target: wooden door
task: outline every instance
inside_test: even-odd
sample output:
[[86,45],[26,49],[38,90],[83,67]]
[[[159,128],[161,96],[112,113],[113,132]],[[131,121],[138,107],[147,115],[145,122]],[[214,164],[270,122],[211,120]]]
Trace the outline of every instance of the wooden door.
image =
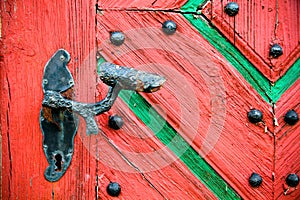
[[[1,191],[2,199],[300,199],[299,189],[286,185],[288,174],[300,175],[299,136],[300,122],[286,123],[285,116],[290,109],[299,114],[300,64],[299,56],[300,26],[299,18],[300,3],[296,0],[282,1],[236,1],[239,9],[235,16],[229,16],[224,10],[228,1],[183,0],[179,1],[67,1],[1,1],[0,41],[1,45],[0,61],[1,65],[1,132],[2,150]],[[85,123],[82,118],[75,138],[73,159],[65,175],[58,182],[49,182],[44,177],[44,172],[48,164],[43,151],[40,124],[40,111],[43,98],[42,81],[44,65],[60,47],[70,52],[71,60],[68,66],[75,80],[76,102],[98,102],[107,94],[107,86],[100,81],[96,69],[105,61],[163,75],[168,79],[161,90],[150,94],[122,91],[110,111],[96,118],[100,131],[97,135],[86,135]],[[108,126],[108,117],[117,114],[123,118],[124,126],[117,131]],[[178,25],[175,33],[167,34],[162,30],[162,23],[170,19]],[[122,192],[116,198],[108,194],[107,187],[112,182],[118,182]],[[247,114],[254,109],[260,110],[264,117],[258,123],[251,123]],[[114,45],[110,38],[112,33],[118,31],[126,36],[122,44]],[[262,178],[262,183],[256,187],[250,186],[249,179],[253,171]],[[282,46],[283,54],[277,57],[270,55],[270,49],[275,44]]]

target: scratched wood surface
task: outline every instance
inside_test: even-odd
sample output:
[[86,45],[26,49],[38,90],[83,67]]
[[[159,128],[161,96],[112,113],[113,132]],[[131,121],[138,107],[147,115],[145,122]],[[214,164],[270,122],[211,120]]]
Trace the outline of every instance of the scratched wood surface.
[[[94,58],[92,54],[95,47],[94,17],[95,11],[95,2],[81,1],[72,2],[66,1],[41,1],[37,2],[25,1],[7,1],[1,3],[2,35],[1,62],[1,131],[3,139],[2,148],[3,155],[2,170],[2,199],[93,199],[97,197],[101,199],[110,199],[105,190],[107,184],[111,181],[118,181],[121,185],[124,199],[130,199],[134,190],[135,196],[141,199],[150,196],[154,199],[163,199],[162,195],[139,173],[130,173],[118,170],[113,170],[109,167],[95,158],[79,137],[80,133],[85,134],[84,126],[81,128],[75,140],[75,149],[71,166],[62,179],[56,183],[49,183],[44,179],[43,174],[47,165],[42,148],[42,136],[39,126],[39,113],[42,97],[41,79],[45,63],[58,48],[66,48],[71,54],[72,62],[68,65],[78,83],[77,92],[81,100],[95,101],[95,88],[96,73],[95,75],[96,66],[95,59],[84,61],[89,55]],[[177,189],[183,191],[185,181],[193,181],[187,171],[182,181],[177,181],[183,188],[178,187]],[[195,181],[194,194],[198,194],[202,186]],[[97,141],[99,148],[107,143],[104,139]],[[177,168],[165,170],[172,175],[174,170],[181,175]],[[164,181],[161,187],[171,184],[171,179]],[[108,153],[115,150],[106,145]],[[84,62],[87,62],[87,68],[81,68]],[[84,92],[92,92],[82,98]],[[183,165],[177,164],[177,167],[185,169]],[[117,159],[119,155],[115,153],[113,158]],[[124,162],[119,164],[129,165],[120,158]],[[207,191],[208,197],[213,196]]]
[[[97,91],[95,54],[94,9],[94,3],[83,1],[58,3],[41,1],[37,4],[29,2],[5,2],[1,6],[3,25],[1,55],[5,56],[1,62],[1,85],[5,88],[1,90],[1,131],[3,139],[2,186],[2,195],[4,199],[92,199],[96,198],[103,199],[111,198],[106,191],[106,187],[110,181],[117,181],[122,187],[122,199],[130,199],[134,198],[143,199],[151,197],[153,199],[164,199],[166,195],[176,200],[177,196],[196,198],[200,195],[204,199],[215,199],[214,195],[196,178],[190,172],[181,162],[175,161],[172,165],[145,175],[136,170],[125,157],[116,151],[116,147],[103,136],[88,138],[84,137],[85,129],[83,122],[75,140],[75,148],[72,163],[67,172],[59,182],[53,183],[47,182],[43,176],[47,163],[42,150],[42,136],[39,126],[39,111],[41,106],[42,96],[41,79],[45,63],[58,48],[65,48],[70,52],[72,59],[69,67],[76,80],[76,88],[77,99],[81,101],[94,102]],[[128,140],[127,145],[131,151],[148,151],[151,146],[151,151],[162,144],[151,140],[147,140],[135,146],[136,140]],[[147,134],[146,128],[128,113],[129,117],[132,121],[128,126],[138,127],[142,128],[142,133]],[[98,123],[107,123],[107,115],[104,115]],[[112,132],[107,126],[102,128],[108,132]],[[100,98],[106,92],[100,91]],[[173,156],[167,154],[163,156]],[[118,134],[122,134],[121,130]]]
[[186,0],[175,0],[171,1],[159,0],[143,0],[145,1],[137,0],[139,1],[124,0],[120,1],[116,0],[104,0],[96,2],[99,8],[99,9],[126,10],[130,9],[131,10],[178,10],[188,1]]
[[[300,96],[300,80],[298,80],[281,98],[278,102],[277,106],[275,110],[276,116],[279,126],[275,129],[276,139],[276,147],[275,174],[276,172],[275,181],[275,189],[274,187],[275,195],[275,199],[297,199],[300,197],[300,193],[299,189],[291,188],[287,191],[286,191],[288,187],[285,182],[286,177],[292,173],[296,173],[299,177],[300,167],[299,145],[300,137],[299,133],[300,129],[300,123],[293,125],[289,125],[284,121],[284,117],[287,111],[293,109],[299,114],[300,112],[300,104],[299,100]],[[286,197],[284,194],[285,190],[287,195]]]
[[[241,199],[296,199],[300,197],[299,191],[291,187],[285,196],[283,191],[288,188],[284,183],[286,176],[290,173],[299,173],[299,123],[294,126],[287,125],[282,118],[288,109],[294,109],[299,113],[299,79],[286,91],[276,93],[278,102],[273,105],[264,99],[261,91],[257,92],[247,81],[247,77],[243,77],[232,64],[221,55],[210,40],[205,40],[186,18],[178,11],[187,1],[68,1],[9,1],[1,2],[0,75],[2,162],[1,194],[3,199]],[[39,113],[43,96],[41,85],[44,65],[54,52],[63,47],[71,53],[71,62],[68,66],[75,79],[76,101],[93,102],[101,100],[107,92],[107,87],[98,80],[96,56],[115,63],[165,75],[168,80],[161,90],[153,94],[121,94],[110,112],[96,117],[101,132],[97,135],[86,136],[84,120],[82,120],[75,140],[73,160],[68,170],[61,180],[55,183],[47,182],[43,176],[44,171],[48,164],[42,150],[42,134],[39,127]],[[241,7],[251,9],[241,15],[255,17],[255,20],[245,23],[240,15],[234,19],[224,16],[222,8],[226,2],[218,6],[215,2],[204,8],[203,14],[232,42],[237,35],[242,38],[240,46],[236,45],[244,54],[270,81],[275,81],[285,73],[293,62],[299,58],[299,20],[288,20],[298,15],[299,5],[298,1],[278,1],[278,18],[285,21],[274,30],[274,14],[264,20],[257,20],[262,16],[268,16],[276,11],[276,4],[269,1],[259,3],[240,1]],[[277,60],[267,59],[269,41],[274,42],[283,42],[285,54]],[[108,116],[115,114],[121,115],[125,123],[121,130],[113,130],[107,126]],[[264,113],[263,123],[251,124],[247,119],[247,112],[253,108],[259,109]],[[167,36],[161,30],[162,23],[168,19],[173,19],[178,27],[176,34]],[[112,45],[109,39],[111,31],[121,31],[125,33],[125,43],[118,47]],[[110,197],[106,191],[106,186],[111,182],[118,182],[122,188],[119,198]],[[264,183],[258,188],[251,188],[247,180],[252,172],[260,173]],[[293,80],[299,73],[294,69],[294,73],[287,73],[283,80]],[[273,36],[261,34],[255,26],[265,26],[268,21],[265,31]],[[199,20],[200,14],[187,12],[188,16],[193,14],[193,20]],[[277,83],[270,93],[285,84]],[[257,15],[250,14],[252,8],[258,12],[263,11]],[[282,14],[288,7],[290,11],[285,18]],[[237,30],[232,38],[232,24]],[[273,124],[273,119],[278,119],[279,127]],[[257,57],[248,57],[252,50]],[[210,8],[217,14],[213,19]],[[226,24],[222,24],[220,16],[224,17]],[[189,1],[196,5],[202,1]]]
[[[193,28],[188,28],[188,22],[180,15],[171,13],[104,11],[96,16],[98,20],[97,29],[97,36],[100,52],[105,59],[122,65],[135,67],[165,75],[168,80],[162,90],[154,94],[148,95],[142,95],[149,101],[160,106],[167,121],[208,161],[219,174],[245,198],[271,199],[272,193],[272,182],[271,177],[273,165],[272,159],[274,155],[272,131],[272,117],[269,105],[263,102],[262,98],[257,94],[233,68],[228,65]],[[226,105],[220,109],[215,103],[219,103],[214,95],[214,89],[222,89],[215,85],[221,83],[216,79],[208,77],[218,75],[208,69],[216,70],[222,78],[226,92]],[[247,112],[252,108],[260,109],[264,114],[265,124],[268,129],[266,133],[264,125],[256,126],[247,121]],[[171,36],[164,35],[160,28],[162,23],[168,19],[172,19],[179,25],[177,33]],[[109,33],[116,30],[124,32],[126,39],[124,45],[115,48],[109,41]],[[264,184],[257,190],[253,190],[248,184],[248,177],[254,170],[263,176]],[[192,102],[194,97],[198,103],[196,108]],[[199,71],[205,71],[210,75],[206,76]],[[222,95],[222,91],[217,91],[218,95]],[[215,57],[208,52],[214,52]],[[199,65],[199,59],[203,64]],[[219,118],[215,118],[216,113]]]
[[[92,18],[94,14],[92,7],[88,2],[77,1],[72,4],[68,1],[41,1],[37,2],[27,1],[1,1],[2,37],[1,55],[4,57],[1,61],[1,131],[3,139],[2,148],[3,155],[2,166],[2,199],[61,199],[82,198],[89,199],[94,197],[95,183],[95,173],[90,173],[90,177],[85,177],[89,171],[95,172],[95,160],[91,158],[78,138],[75,141],[75,151],[73,159],[73,166],[61,181],[53,184],[46,181],[43,176],[47,163],[42,148],[42,135],[39,126],[39,112],[43,95],[41,88],[41,79],[45,63],[58,48],[66,48],[71,54],[73,58],[70,68],[73,73],[86,55],[94,46],[92,29],[95,25],[86,23],[81,25],[81,29],[76,29],[81,20],[86,20]],[[76,6],[85,11],[76,15]]]
[[[261,1],[257,0],[251,1],[244,0],[236,1],[239,6],[239,13],[234,17],[230,17],[224,12],[224,8],[229,1],[209,1],[204,8],[203,12],[206,17],[241,51],[246,58],[254,64],[256,68],[260,70],[268,79],[274,82],[284,75],[289,68],[297,59],[300,55],[300,48],[299,43],[300,33],[299,29],[300,25],[299,18],[300,3],[296,0],[291,0],[287,1],[283,0],[275,1]],[[274,59],[269,57],[270,47],[274,44],[279,44],[283,49],[283,55]]]

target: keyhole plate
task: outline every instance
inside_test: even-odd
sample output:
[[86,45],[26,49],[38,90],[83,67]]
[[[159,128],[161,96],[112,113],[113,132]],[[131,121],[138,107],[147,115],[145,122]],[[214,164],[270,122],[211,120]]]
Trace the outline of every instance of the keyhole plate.
[[[70,111],[66,110],[62,110],[47,108],[47,112],[44,107],[40,114],[40,123],[43,135],[43,149],[49,165],[45,171],[44,175],[47,180],[51,182],[58,181],[64,174],[68,168],[71,162],[74,148],[74,138],[76,134],[78,125],[78,117]],[[51,115],[51,119],[48,119],[49,111]]]

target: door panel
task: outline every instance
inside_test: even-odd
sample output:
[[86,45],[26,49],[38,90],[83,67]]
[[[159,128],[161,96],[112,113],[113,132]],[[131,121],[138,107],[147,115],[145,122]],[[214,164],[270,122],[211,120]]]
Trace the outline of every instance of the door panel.
[[[299,122],[289,126],[284,120],[285,113],[292,108],[299,114],[299,78],[300,74],[299,39],[299,1],[238,1],[239,13],[234,17],[227,16],[223,9],[228,1],[207,1],[199,0],[177,1],[54,1],[24,2],[14,1],[1,2],[0,74],[2,159],[2,171],[1,190],[3,199],[286,199],[300,199],[299,190],[286,186],[285,179],[291,173],[299,174]],[[85,123],[82,119],[75,139],[73,160],[65,175],[58,182],[50,183],[44,177],[44,171],[48,165],[42,149],[42,135],[39,125],[39,115],[43,98],[42,79],[44,66],[54,52],[61,47],[70,52],[71,60],[68,66],[75,80],[75,100],[81,102],[98,102],[107,95],[107,86],[98,79],[97,70],[104,61],[164,75],[168,80],[159,91],[150,94],[122,91],[110,111],[96,117],[100,134],[87,136]],[[113,130],[108,125],[109,115],[121,115],[126,124],[119,130]],[[122,189],[118,198],[111,197],[105,189],[110,182],[118,182]],[[251,109],[259,109],[263,114],[263,122],[251,123],[246,116]],[[269,49],[272,43],[279,43],[283,48],[283,55],[275,59],[269,57]],[[126,40],[119,47],[110,42],[110,34],[115,31],[123,32]],[[173,20],[177,26],[176,32],[169,36],[162,31],[162,24],[167,20]],[[250,186],[248,180],[252,172],[259,173],[263,180],[262,185],[256,188]]]
[[[294,0],[286,1],[255,1],[237,1],[239,7],[239,11],[237,15],[233,17],[226,14],[224,7],[231,1],[213,1],[206,4],[203,9],[203,13],[207,18],[210,21],[224,34],[226,38],[230,40],[257,69],[267,78],[271,81],[274,82],[284,75],[289,68],[299,57],[300,48],[298,43],[299,39],[299,20],[295,20],[299,12],[299,2]],[[271,58],[270,53],[271,45],[278,44],[282,47],[284,54],[277,58]]]
[[[300,112],[299,105],[299,91],[300,81],[298,80],[281,98],[278,102],[276,110],[276,117],[278,120],[279,126],[275,129],[276,137],[276,147],[275,171],[276,175],[275,182],[275,198],[282,199],[289,197],[292,199],[297,199],[300,195],[299,190],[292,187],[288,188],[287,183],[286,185],[285,180],[289,174],[294,173],[298,175],[300,170],[299,165],[300,161],[299,150],[299,135],[300,127],[299,123],[294,125],[290,125],[285,122],[284,117],[287,111],[293,109],[298,113]],[[284,196],[284,192],[286,192],[287,196]]]
[[113,0],[115,1],[104,0],[102,1],[98,1],[97,3],[98,7],[102,10],[102,9],[107,10],[105,9],[111,10],[109,9],[116,10],[137,10],[135,11],[142,10],[162,10],[160,11],[167,10],[178,10],[188,1],[186,0],[167,1],[159,0],[153,0],[137,1],[133,1],[127,0],[121,1]]
[[[121,11],[104,11],[105,15],[98,15],[97,32],[98,45],[101,55],[107,60],[122,65],[134,67],[157,72],[166,76],[168,80],[161,91],[155,94],[143,95],[152,105],[158,104],[164,112],[165,118],[180,135],[187,140],[192,147],[235,189],[248,198],[270,199],[272,192],[272,173],[273,165],[272,158],[274,157],[272,121],[266,120],[272,118],[268,106],[237,72],[234,68],[230,67],[228,62],[215,52],[211,54],[213,49],[188,23],[183,17],[177,14]],[[253,125],[247,121],[247,112],[252,108],[260,109],[264,114],[265,124]],[[245,176],[250,176],[254,171],[260,174],[264,180],[264,185],[258,190],[252,190],[250,186],[246,187],[248,180]],[[161,24],[168,19],[172,19],[179,25],[176,34],[169,36],[162,33]],[[109,33],[116,30],[124,32],[126,38],[124,44],[120,46],[115,46],[109,42]],[[195,104],[196,108],[192,102],[196,99],[199,102]],[[216,86],[221,83],[224,88]],[[219,78],[212,78],[218,74]]]

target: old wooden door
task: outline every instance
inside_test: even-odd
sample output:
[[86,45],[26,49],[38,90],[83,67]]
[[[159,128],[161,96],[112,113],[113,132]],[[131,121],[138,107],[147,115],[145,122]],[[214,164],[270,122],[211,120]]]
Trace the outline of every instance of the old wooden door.
[[[62,1],[19,1],[7,0],[1,2],[0,35],[1,132],[2,150],[1,191],[2,199],[268,199],[300,199],[300,191],[297,187],[297,178],[300,174],[300,158],[299,154],[300,140],[300,125],[296,115],[300,113],[299,101],[300,75],[299,45],[300,37],[300,0],[246,1],[237,0],[235,5],[227,1],[181,0],[175,1],[149,0],[127,1],[86,0]],[[42,78],[45,64],[60,47],[70,52],[71,60],[68,66],[75,80],[76,102],[97,102],[106,95],[107,87],[97,77],[97,66],[106,61],[164,75],[168,80],[158,92],[149,94],[123,91],[110,111],[96,118],[100,131],[98,135],[87,136],[85,124],[82,119],[74,142],[74,152],[71,164],[65,175],[57,182],[49,182],[44,177],[44,171],[48,164],[43,152],[42,135],[39,124],[41,104],[43,99]],[[124,126],[117,131],[108,126],[108,116],[117,114],[123,118]],[[107,186],[112,182],[117,182],[122,189],[118,197],[113,197],[107,193]],[[110,35],[117,31],[125,36],[124,42],[116,45]],[[178,29],[170,29],[161,27],[168,20],[174,21]],[[262,183],[257,179],[253,180],[255,187],[248,182],[253,173],[262,178]],[[252,111],[257,109],[255,119],[251,118]],[[260,111],[263,116],[259,118]]]

